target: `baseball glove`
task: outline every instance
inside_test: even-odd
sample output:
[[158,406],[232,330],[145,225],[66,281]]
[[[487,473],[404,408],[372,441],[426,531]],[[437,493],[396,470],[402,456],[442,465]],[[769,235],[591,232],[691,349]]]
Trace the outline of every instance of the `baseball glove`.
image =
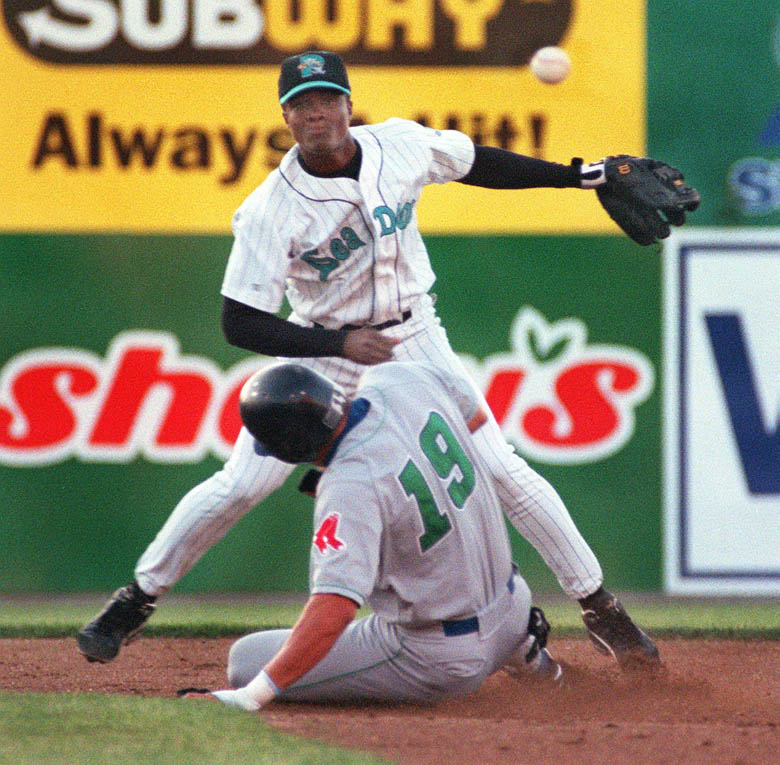
[[681,226],[685,221],[685,212],[695,210],[699,205],[700,197],[697,191],[684,183],[684,178],[680,171],[660,161],[626,155],[609,156],[604,159],[604,181],[595,187],[600,203],[615,222],[627,235],[640,245],[650,245],[670,235],[670,225]]

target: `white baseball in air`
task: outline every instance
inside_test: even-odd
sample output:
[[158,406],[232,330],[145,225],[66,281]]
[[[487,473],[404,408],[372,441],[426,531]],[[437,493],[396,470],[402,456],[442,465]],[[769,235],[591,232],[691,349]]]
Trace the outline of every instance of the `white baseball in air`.
[[533,73],[540,81],[550,84],[556,84],[562,82],[569,74],[571,67],[571,62],[567,53],[561,48],[554,46],[548,46],[537,50],[531,59],[530,66]]

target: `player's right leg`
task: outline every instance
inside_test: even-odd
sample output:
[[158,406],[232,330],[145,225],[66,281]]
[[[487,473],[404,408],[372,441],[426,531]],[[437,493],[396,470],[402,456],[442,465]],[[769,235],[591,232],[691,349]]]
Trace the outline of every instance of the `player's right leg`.
[[[477,614],[477,626],[465,631],[447,632],[438,622],[423,628],[405,628],[373,615],[350,623],[326,656],[297,682],[283,692],[282,701],[338,702],[373,701],[428,703],[477,690],[487,676],[503,667],[523,645],[522,656],[524,662],[535,642],[525,642],[531,632],[546,642],[546,632],[542,635],[535,628],[535,622],[529,621],[531,593],[523,578],[515,572],[506,600],[501,600]],[[261,631],[241,638],[231,648],[228,660],[228,678],[232,687],[239,688],[250,683],[277,653],[292,631],[288,629]],[[532,675],[547,677],[560,668],[545,651],[544,659],[550,659],[551,667],[530,658],[524,670]]]
[[[433,700],[433,694],[425,678],[419,678],[405,668],[402,658],[403,650],[395,627],[372,615],[351,623],[322,660],[283,694],[283,700],[296,701],[328,702],[368,700],[373,701],[420,702]],[[232,645],[228,660],[228,677],[230,685],[235,688],[242,687],[251,681],[276,654],[292,630],[287,629],[262,631],[245,636]]]
[[[283,692],[281,700],[325,703],[366,701],[384,702],[431,703],[454,694],[460,694],[476,690],[490,671],[491,649],[476,633],[447,638],[438,625],[426,630],[409,631],[372,615],[350,624],[325,657],[297,682]],[[251,681],[275,655],[291,630],[270,630],[251,634],[237,641],[231,648],[228,663],[228,679],[233,688],[242,687]]]
[[[162,528],[137,563],[134,582],[116,591],[98,615],[78,633],[79,650],[91,661],[107,662],[115,658],[121,647],[135,637],[154,609],[154,600],[175,585],[213,545],[217,543],[238,520],[282,485],[295,467],[269,457],[259,457],[254,451],[254,441],[246,429],[242,428],[230,457],[224,468],[188,492],[180,501]],[[325,357],[309,359],[285,359],[309,365],[339,383],[349,393],[353,392],[364,367],[346,359]]]
[[254,450],[254,438],[242,427],[230,457],[223,469],[189,491],[180,501],[153,541],[142,555],[136,566],[135,577],[142,590],[149,595],[158,596],[167,591],[187,573],[203,555],[221,539],[233,525],[255,506],[283,485],[296,466],[268,457],[259,457]]
[[243,427],[230,458],[222,469],[189,491],[180,501],[153,541],[139,559],[135,571],[135,581],[115,592],[98,615],[78,633],[78,649],[91,661],[108,662],[117,656],[121,646],[136,637],[154,609],[154,600],[178,582],[213,545],[246,513],[281,486],[295,467],[269,457],[260,457],[254,451],[254,440]]

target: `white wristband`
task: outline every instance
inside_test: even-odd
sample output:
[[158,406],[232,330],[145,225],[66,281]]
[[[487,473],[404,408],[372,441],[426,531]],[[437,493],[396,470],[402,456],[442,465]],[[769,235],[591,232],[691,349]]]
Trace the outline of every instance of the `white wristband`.
[[234,707],[245,711],[254,712],[259,710],[261,705],[253,699],[245,688],[227,690],[213,691],[212,695],[228,706]]
[[279,689],[263,669],[247,686],[233,690],[224,690],[211,692],[215,697],[227,705],[251,712],[256,712],[281,693]]
[[605,171],[605,161],[603,159],[587,164],[582,164],[580,169],[581,175],[581,184],[582,188],[594,188],[606,182]]
[[248,693],[260,706],[263,706],[281,694],[281,690],[276,685],[264,669],[244,688]]

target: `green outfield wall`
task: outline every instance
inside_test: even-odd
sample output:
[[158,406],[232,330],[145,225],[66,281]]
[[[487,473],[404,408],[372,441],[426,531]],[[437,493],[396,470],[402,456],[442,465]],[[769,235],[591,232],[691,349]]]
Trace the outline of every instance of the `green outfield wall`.
[[648,60],[647,77],[648,153],[685,169],[686,177],[693,181],[702,194],[702,205],[694,217],[695,225],[740,226],[775,226],[780,224],[780,4],[775,0],[744,3],[721,0],[680,3],[675,0],[650,0],[647,9]]
[[[371,13],[323,18],[326,0],[304,0],[297,20],[270,3],[235,3],[235,17],[201,14],[198,30],[183,15],[176,45],[161,48],[159,28],[124,12],[122,0],[82,3],[88,23],[49,3],[7,0],[0,29],[4,106],[0,113],[0,172],[5,183],[0,213],[0,591],[110,590],[130,578],[134,563],[185,491],[221,467],[238,429],[236,398],[242,381],[263,360],[230,347],[221,335],[219,290],[231,242],[229,217],[248,192],[276,166],[290,142],[274,100],[278,64],[295,40],[335,48],[350,62],[357,118],[373,122],[395,115],[465,131],[476,141],[562,162],[620,152],[650,155],[679,166],[704,199],[689,221],[694,240],[642,249],[621,235],[591,194],[573,190],[491,191],[451,184],[426,190],[417,207],[436,274],[437,309],[452,341],[484,391],[509,441],[559,490],[615,589],[780,593],[780,462],[777,427],[778,313],[772,295],[780,293],[780,2],[559,0],[504,0],[494,21],[484,0],[466,4],[419,0],[431,14],[404,15],[404,3],[366,0]],[[245,518],[177,586],[180,591],[306,589],[312,501],[297,492],[295,475],[286,487]],[[542,85],[527,70],[532,50],[547,43],[564,46],[573,60],[572,75],[560,86]],[[516,556],[533,588],[555,590],[555,581],[533,550],[511,531]],[[710,474],[729,484],[707,494]],[[735,559],[729,535],[745,542]],[[703,464],[703,490],[694,481]],[[710,500],[728,496],[727,509]]]
[[[0,290],[3,304],[16,303],[10,330],[4,337],[5,358],[0,401],[0,450],[4,555],[0,589],[106,589],[130,575],[134,562],[184,492],[219,467],[237,427],[224,412],[236,387],[258,361],[229,346],[221,336],[219,286],[231,238],[207,236],[16,235],[4,238],[4,263],[14,275]],[[463,353],[519,450],[558,487],[617,586],[652,590],[660,585],[659,410],[659,258],[614,237],[530,237],[430,237],[429,246],[437,274],[437,307],[455,348]],[[294,477],[286,488],[244,519],[179,586],[183,589],[303,588],[311,530],[310,500],[296,492]],[[583,387],[594,390],[594,358],[605,373],[631,376],[600,399],[604,425],[592,433],[584,427],[586,401],[561,400],[554,387],[565,374],[581,375]],[[522,417],[541,408],[566,410],[574,438],[553,435],[544,428],[523,428]],[[533,582],[551,584],[539,560],[516,539],[517,553]],[[532,381],[545,389],[544,395],[522,400]],[[641,566],[622,542],[628,538],[641,554]]]

